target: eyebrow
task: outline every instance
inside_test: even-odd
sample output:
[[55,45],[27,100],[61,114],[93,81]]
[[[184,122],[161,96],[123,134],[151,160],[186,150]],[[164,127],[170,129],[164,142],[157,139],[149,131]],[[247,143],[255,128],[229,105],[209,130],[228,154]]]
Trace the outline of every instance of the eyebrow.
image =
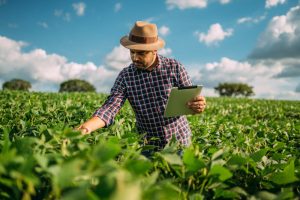
[[131,53],[142,54],[146,54],[148,52],[146,51],[134,51],[130,50]]

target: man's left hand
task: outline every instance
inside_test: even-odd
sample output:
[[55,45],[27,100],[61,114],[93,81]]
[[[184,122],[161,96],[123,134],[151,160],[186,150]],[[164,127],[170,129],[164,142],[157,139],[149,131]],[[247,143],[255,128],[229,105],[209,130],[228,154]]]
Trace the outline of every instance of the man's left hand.
[[196,97],[190,101],[188,103],[187,101],[187,106],[195,112],[195,114],[198,114],[204,111],[206,106],[206,102],[205,97],[201,96],[198,96]]

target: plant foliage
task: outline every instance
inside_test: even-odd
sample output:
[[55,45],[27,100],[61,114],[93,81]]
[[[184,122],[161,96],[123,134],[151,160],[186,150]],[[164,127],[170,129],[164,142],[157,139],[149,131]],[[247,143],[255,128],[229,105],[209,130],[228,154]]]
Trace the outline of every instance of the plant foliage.
[[96,108],[105,101],[106,95],[91,93],[84,94],[78,93],[59,93],[55,94],[41,93],[23,93],[12,91],[0,91],[0,199],[89,199],[93,200],[104,199],[162,199],[166,200],[181,199],[295,199],[299,196],[300,174],[299,146],[300,132],[300,101],[280,101],[256,100],[241,98],[207,98],[207,109],[203,114],[188,116],[193,134],[192,146],[183,150],[183,156],[178,155],[179,146],[173,143],[149,158],[144,157],[141,153],[144,147],[140,146],[141,138],[136,133],[134,113],[127,101],[116,118],[115,122],[111,127],[99,130],[89,135],[83,136],[73,129],[89,118]]

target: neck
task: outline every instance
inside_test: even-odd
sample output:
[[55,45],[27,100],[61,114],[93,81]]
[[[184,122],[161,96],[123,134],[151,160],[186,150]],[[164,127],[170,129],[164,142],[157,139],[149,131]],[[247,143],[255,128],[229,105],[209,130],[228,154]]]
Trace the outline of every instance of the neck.
[[153,60],[150,66],[145,69],[148,71],[152,71],[152,69],[156,66],[158,61],[157,56],[158,55],[156,55]]

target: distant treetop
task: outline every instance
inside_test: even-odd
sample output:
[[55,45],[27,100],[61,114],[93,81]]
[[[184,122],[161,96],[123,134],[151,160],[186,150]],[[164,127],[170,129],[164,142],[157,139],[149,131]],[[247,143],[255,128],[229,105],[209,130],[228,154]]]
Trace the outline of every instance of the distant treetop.
[[59,92],[95,92],[96,90],[94,86],[88,82],[84,80],[75,79],[71,79],[71,80],[66,81],[60,84],[60,87]]
[[226,83],[219,83],[219,85],[218,86],[214,88],[219,94],[221,96],[226,96],[230,97],[235,96],[242,96],[247,97],[255,95],[255,94],[253,91],[253,87],[248,85],[244,83],[228,83],[224,82]]
[[25,91],[29,91],[29,90],[31,87],[31,83],[27,81],[20,79],[13,79],[4,83],[3,84],[2,86],[3,90],[16,90]]

